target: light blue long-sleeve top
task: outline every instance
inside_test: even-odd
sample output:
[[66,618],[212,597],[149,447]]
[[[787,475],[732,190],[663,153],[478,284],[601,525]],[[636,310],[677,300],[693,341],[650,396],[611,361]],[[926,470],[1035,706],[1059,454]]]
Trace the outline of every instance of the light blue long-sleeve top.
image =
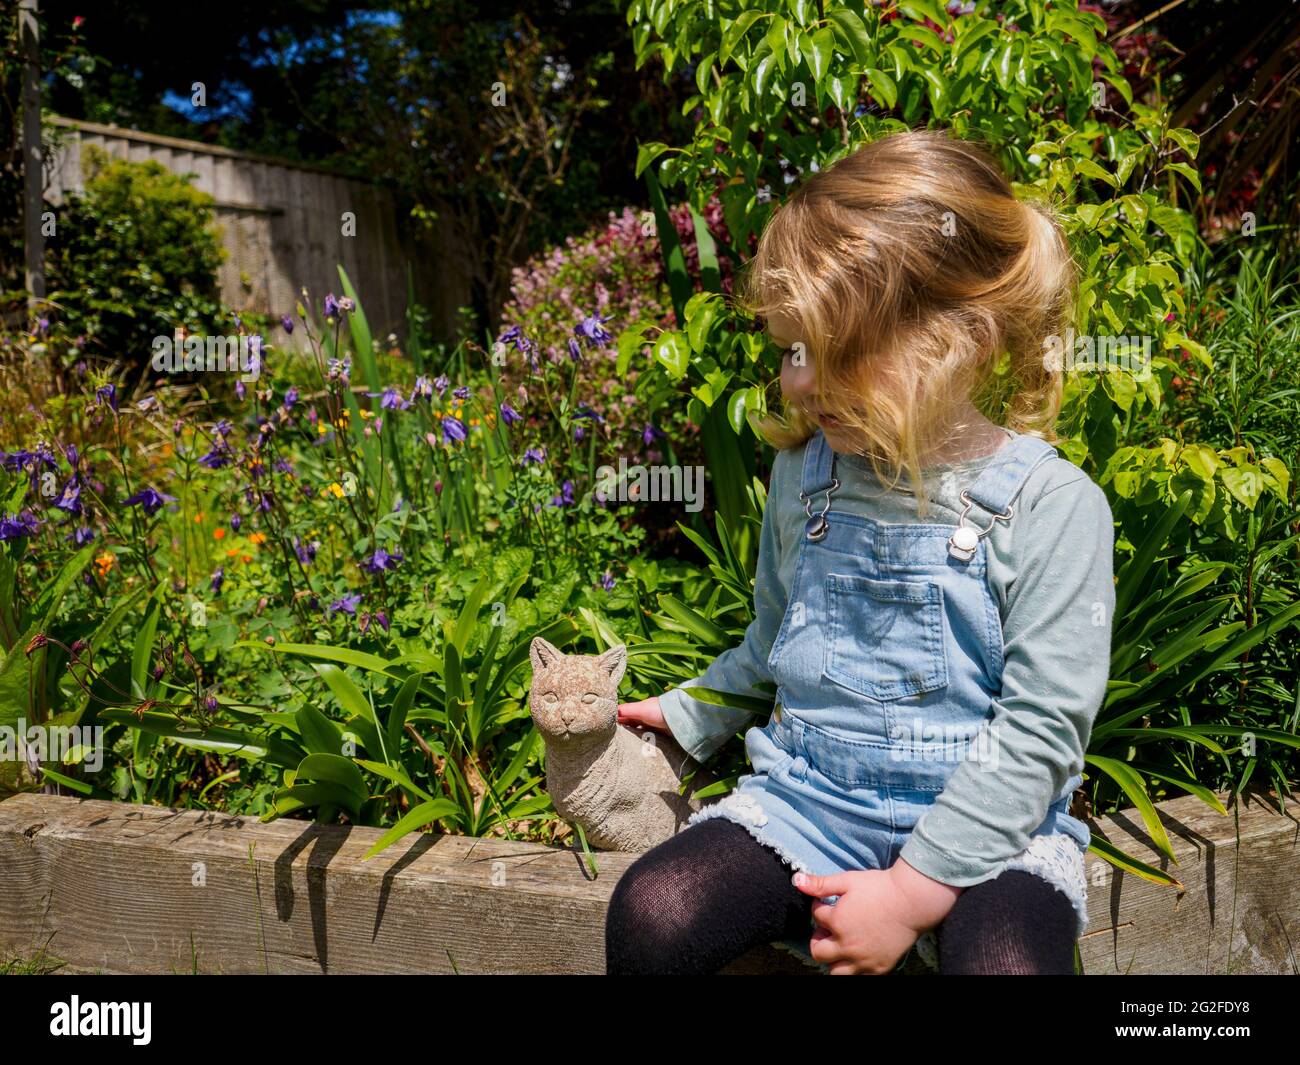
[[[1002,618],[1005,660],[1001,695],[995,700],[993,724],[1000,734],[1000,769],[983,773],[975,760],[960,764],[903,847],[900,856],[926,876],[956,886],[968,886],[989,878],[1025,848],[1063,782],[1083,769],[1084,754],[1108,678],[1114,589],[1112,516],[1104,493],[1082,470],[1060,456],[1041,463],[1024,486],[1011,523],[996,523],[987,537],[987,576]],[[697,685],[743,694],[763,695],[753,685],[773,682],[766,663],[787,606],[806,515],[797,494],[805,444],[776,453],[761,531],[754,588],[755,617],[741,644],[722,653],[702,675],[660,696],[661,709],[672,735],[692,757],[704,762],[745,725],[757,723],[746,712],[693,700],[685,690]],[[961,490],[973,484],[980,470],[1010,453],[1005,449],[967,462],[934,466],[924,472],[931,509],[922,519],[910,490],[885,488],[862,457],[840,453],[838,463],[841,485],[831,509],[859,514],[881,522],[958,523]]]

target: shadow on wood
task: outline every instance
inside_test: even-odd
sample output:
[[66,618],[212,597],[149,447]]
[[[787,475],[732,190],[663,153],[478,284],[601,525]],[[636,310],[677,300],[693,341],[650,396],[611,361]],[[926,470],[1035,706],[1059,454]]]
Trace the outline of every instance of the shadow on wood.
[[[0,803],[0,953],[34,955],[42,949],[67,962],[65,970],[116,973],[603,973],[604,915],[613,885],[638,855],[599,852],[594,880],[575,851],[498,839],[439,835],[412,835],[368,862],[361,859],[382,831],[284,820],[268,824],[229,815],[27,794]],[[1300,927],[1300,821],[1257,798],[1225,818],[1189,796],[1159,806],[1180,863],[1172,871],[1187,888],[1183,895],[1116,870],[1092,854],[1088,856],[1090,926],[1080,945],[1085,973],[1296,973]],[[1097,820],[1092,831],[1152,865],[1163,866],[1135,812]],[[725,973],[817,974],[790,954],[765,946],[725,968]]]

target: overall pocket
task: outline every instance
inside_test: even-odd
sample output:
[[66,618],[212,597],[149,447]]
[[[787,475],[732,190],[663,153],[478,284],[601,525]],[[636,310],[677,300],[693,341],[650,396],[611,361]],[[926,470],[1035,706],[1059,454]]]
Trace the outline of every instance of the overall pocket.
[[828,608],[828,636],[823,673],[833,682],[872,699],[883,702],[945,688],[948,684],[942,587],[936,581],[884,579],[830,573],[825,579]]

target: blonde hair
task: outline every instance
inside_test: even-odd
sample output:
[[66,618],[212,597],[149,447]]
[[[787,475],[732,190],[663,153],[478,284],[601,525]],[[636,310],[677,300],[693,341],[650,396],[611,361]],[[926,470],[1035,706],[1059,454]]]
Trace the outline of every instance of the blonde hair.
[[[1077,279],[1065,237],[1049,208],[1019,201],[995,160],[983,148],[934,130],[888,134],[812,176],[773,214],[746,269],[736,299],[756,317],[779,313],[797,323],[815,376],[816,405],[866,442],[863,451],[880,478],[894,487],[906,475],[924,508],[920,460],[953,431],[952,412],[990,385],[999,359],[1006,356],[1005,425],[1055,442],[1052,427],[1061,405],[1062,378],[1058,363],[1044,357],[1043,338],[1065,332]],[[756,426],[775,448],[796,447],[816,431],[816,421],[798,405],[786,401],[781,418],[770,414]]]

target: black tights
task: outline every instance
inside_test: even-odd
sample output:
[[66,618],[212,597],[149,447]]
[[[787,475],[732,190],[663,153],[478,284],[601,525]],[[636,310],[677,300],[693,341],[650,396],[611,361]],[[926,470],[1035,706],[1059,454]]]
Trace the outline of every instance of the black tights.
[[[791,884],[792,868],[774,851],[756,841],[743,826],[720,816],[697,822],[644,854],[623,875],[611,895],[606,922],[606,968],[608,974],[712,974],[758,945],[778,940],[811,936],[811,899]],[[1022,870],[1010,870],[964,891],[938,930],[940,974],[1073,974],[1077,917],[1068,898],[1044,879]]]

